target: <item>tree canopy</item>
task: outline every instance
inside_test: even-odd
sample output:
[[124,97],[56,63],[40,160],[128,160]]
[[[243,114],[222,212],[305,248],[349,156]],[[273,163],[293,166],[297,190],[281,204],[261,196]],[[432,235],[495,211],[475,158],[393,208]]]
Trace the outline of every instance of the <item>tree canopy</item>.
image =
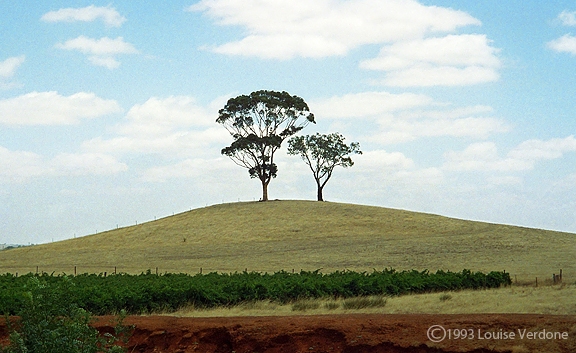
[[333,133],[325,135],[317,133],[316,135],[295,136],[288,141],[288,153],[292,155],[300,155],[312,171],[315,180],[317,185],[317,201],[323,201],[323,188],[331,177],[335,166],[341,166],[345,168],[350,167],[354,164],[350,156],[352,154],[362,154],[359,147],[359,143],[353,141],[349,146],[344,143],[345,138],[340,133]]
[[268,201],[268,192],[267,188],[272,178],[276,178],[278,169],[274,161],[274,154],[280,148],[283,141],[304,128],[310,122],[315,123],[314,117],[305,101],[300,97],[291,95],[285,91],[281,92],[264,90],[260,90],[247,95],[243,95],[229,99],[225,106],[220,111],[216,122],[224,126],[229,132],[234,140],[231,145],[222,149],[221,153],[229,157],[238,165],[247,168],[251,178],[258,178],[262,185],[262,201]]

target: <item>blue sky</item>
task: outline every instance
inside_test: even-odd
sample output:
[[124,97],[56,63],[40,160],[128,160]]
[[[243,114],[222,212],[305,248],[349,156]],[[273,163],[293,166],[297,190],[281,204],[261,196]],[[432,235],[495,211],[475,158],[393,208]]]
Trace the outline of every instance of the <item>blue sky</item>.
[[[301,134],[340,132],[349,142],[358,141],[364,154],[355,158],[353,168],[336,170],[323,193],[328,201],[385,206],[475,220],[576,232],[576,121],[575,117],[576,7],[572,1],[296,0],[288,1],[214,0],[172,2],[99,1],[0,2],[0,243],[44,243],[135,224],[199,207],[226,202],[259,200],[260,182],[249,178],[248,172],[219,153],[232,140],[224,128],[215,123],[217,112],[232,97],[261,89],[284,90],[305,99],[318,122],[307,127]],[[311,173],[299,158],[286,155],[285,146],[278,154],[278,176],[269,186],[270,199],[315,199],[315,185]]]

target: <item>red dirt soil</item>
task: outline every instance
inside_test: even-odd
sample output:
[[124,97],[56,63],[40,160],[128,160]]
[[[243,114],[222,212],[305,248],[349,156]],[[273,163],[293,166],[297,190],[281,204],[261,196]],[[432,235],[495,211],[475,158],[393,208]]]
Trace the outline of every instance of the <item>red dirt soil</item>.
[[[576,316],[501,314],[449,315],[395,315],[372,314],[269,317],[197,318],[162,316],[129,316],[124,323],[136,326],[128,345],[128,352],[150,353],[155,352],[185,353],[189,352],[218,353],[276,352],[283,353],[316,352],[355,353],[418,353],[471,352],[475,353],[496,352],[508,352],[513,353],[536,352],[554,353],[561,352],[576,352]],[[471,339],[458,339],[447,336],[461,331],[433,331],[433,338],[442,338],[443,332],[447,335],[441,342],[432,342],[426,335],[431,325],[442,325],[445,330],[465,330],[475,336]],[[103,332],[112,332],[113,317],[106,316],[98,318],[94,326]],[[537,332],[532,339],[520,338],[520,332]],[[5,325],[0,323],[0,338],[6,339],[7,334]],[[509,339],[501,339],[504,333],[514,332],[515,336]],[[555,332],[557,338],[550,338]]]

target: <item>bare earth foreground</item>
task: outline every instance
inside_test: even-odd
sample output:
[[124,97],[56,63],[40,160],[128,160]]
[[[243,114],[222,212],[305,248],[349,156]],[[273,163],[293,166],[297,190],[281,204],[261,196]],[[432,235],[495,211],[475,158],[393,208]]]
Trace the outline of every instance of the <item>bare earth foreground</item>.
[[[493,352],[521,353],[526,352],[576,352],[576,317],[563,315],[503,314],[439,315],[412,314],[408,315],[358,314],[337,315],[258,317],[223,317],[199,318],[164,316],[131,316],[126,319],[126,324],[134,324],[136,328],[129,344],[128,352],[204,352],[208,353],[219,352],[280,352],[285,353],[308,352],[358,352],[415,353],[472,352],[476,353]],[[95,326],[102,331],[112,332],[112,317],[100,317]],[[432,342],[426,335],[432,325],[442,325],[431,332],[432,338],[439,340],[446,334],[441,342]],[[463,332],[474,338],[468,339],[455,339],[456,335]],[[6,338],[6,327],[2,324],[0,331],[2,338]]]

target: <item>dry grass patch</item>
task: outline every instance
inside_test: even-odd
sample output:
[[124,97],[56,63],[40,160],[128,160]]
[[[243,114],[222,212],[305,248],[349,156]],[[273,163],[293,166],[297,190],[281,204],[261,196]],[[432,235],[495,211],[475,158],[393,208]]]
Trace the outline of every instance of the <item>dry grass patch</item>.
[[513,286],[505,288],[484,290],[467,290],[463,291],[386,297],[380,296],[340,299],[307,299],[284,305],[270,302],[256,302],[228,308],[205,309],[199,310],[189,307],[167,315],[196,317],[263,316],[308,315],[350,313],[428,314],[461,314],[484,313],[504,313],[576,315],[576,285],[565,285],[533,287],[519,286]]

